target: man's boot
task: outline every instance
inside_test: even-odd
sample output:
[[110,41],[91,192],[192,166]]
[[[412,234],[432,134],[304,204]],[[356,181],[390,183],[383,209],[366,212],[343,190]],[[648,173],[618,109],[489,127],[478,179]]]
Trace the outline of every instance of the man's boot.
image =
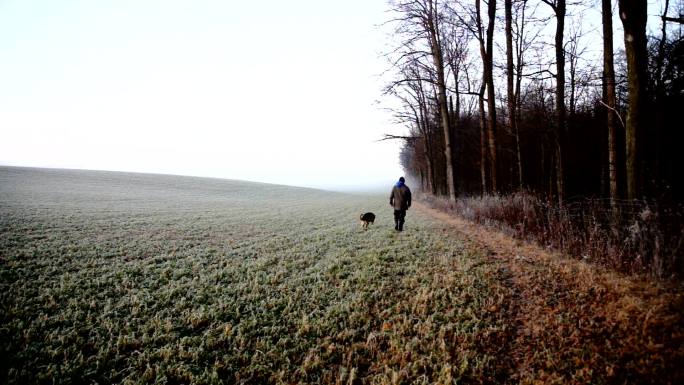
[[398,223],[398,231],[403,231],[403,229],[404,221],[402,220],[401,219]]
[[395,219],[395,230],[399,231],[399,222],[400,224],[399,220]]

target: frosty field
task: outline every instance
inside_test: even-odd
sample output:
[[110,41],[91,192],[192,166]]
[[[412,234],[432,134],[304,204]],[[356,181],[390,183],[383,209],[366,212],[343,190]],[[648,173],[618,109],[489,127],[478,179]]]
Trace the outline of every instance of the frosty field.
[[[394,233],[391,209],[385,195],[356,195],[225,180],[155,175],[0,167],[0,334],[1,346],[0,383],[17,383],[350,383],[449,382],[454,379],[490,382],[504,377],[507,363],[495,356],[503,354],[505,322],[491,307],[503,295],[495,282],[496,273],[439,224],[410,210],[405,233]],[[368,231],[362,231],[357,218],[362,211],[374,211],[378,218]]]
[[[394,232],[391,208],[385,195],[360,195],[215,179],[155,175],[0,167],[0,383],[14,384],[205,384],[320,383],[355,384],[552,383],[565,384],[682,383],[684,379],[684,291],[681,285],[625,276],[540,248],[420,205],[409,211],[405,233]],[[357,217],[365,210],[377,213],[376,223],[363,232]]]

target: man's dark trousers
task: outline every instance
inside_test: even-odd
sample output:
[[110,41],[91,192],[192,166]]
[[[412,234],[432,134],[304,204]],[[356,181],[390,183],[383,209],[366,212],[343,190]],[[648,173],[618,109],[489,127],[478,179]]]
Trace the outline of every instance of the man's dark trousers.
[[406,214],[406,210],[394,210],[395,228],[395,230],[402,231],[403,231],[403,227],[405,219]]

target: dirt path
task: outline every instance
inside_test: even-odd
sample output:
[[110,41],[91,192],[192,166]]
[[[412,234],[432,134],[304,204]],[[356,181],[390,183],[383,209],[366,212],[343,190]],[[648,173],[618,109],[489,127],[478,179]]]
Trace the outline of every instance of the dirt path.
[[492,311],[501,311],[509,320],[509,328],[502,359],[509,359],[510,383],[684,383],[684,296],[681,289],[634,277],[626,277],[579,260],[571,259],[533,244],[514,239],[501,232],[477,225],[417,202],[414,207],[419,213],[430,216],[449,226],[450,230],[483,256],[485,263],[497,263],[501,285],[507,288],[507,295],[492,306]]

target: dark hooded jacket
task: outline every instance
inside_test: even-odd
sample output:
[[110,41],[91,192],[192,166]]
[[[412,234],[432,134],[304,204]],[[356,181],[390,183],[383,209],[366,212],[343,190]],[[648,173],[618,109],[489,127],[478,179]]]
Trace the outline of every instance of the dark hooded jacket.
[[394,208],[396,210],[407,210],[411,205],[411,191],[403,182],[399,181],[395,185],[392,190],[390,197],[390,203]]

